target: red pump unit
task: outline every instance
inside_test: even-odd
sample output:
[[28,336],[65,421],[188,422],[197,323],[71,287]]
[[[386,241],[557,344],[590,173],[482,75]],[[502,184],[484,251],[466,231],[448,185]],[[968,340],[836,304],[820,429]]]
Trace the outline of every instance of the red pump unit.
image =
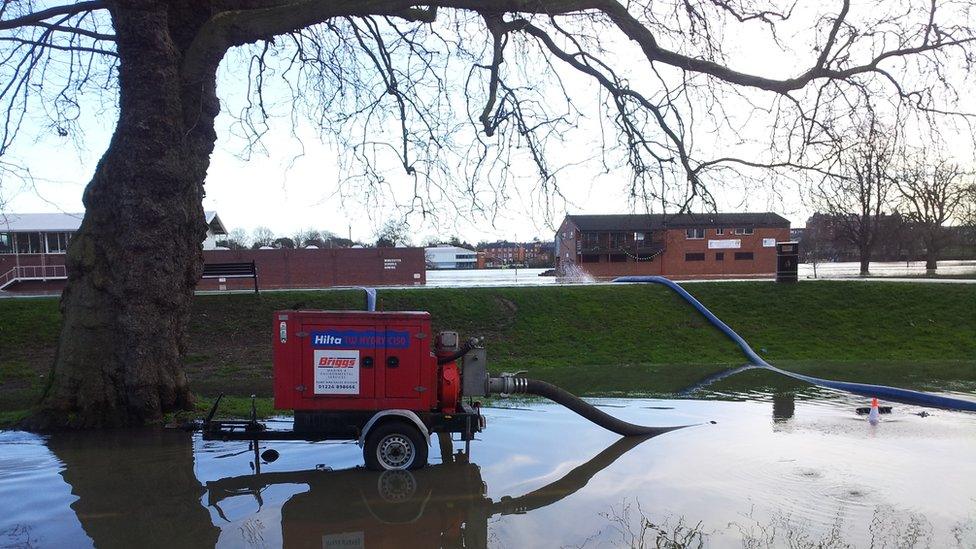
[[[365,464],[372,469],[415,469],[426,464],[430,437],[437,433],[442,448],[452,445],[452,434],[458,434],[466,444],[486,425],[478,403],[462,401],[463,396],[473,397],[487,394],[488,382],[485,353],[473,339],[460,346],[456,332],[443,332],[432,338],[430,314],[426,312],[320,311],[276,311],[274,318],[274,408],[294,411],[294,425],[291,431],[271,430],[257,420],[253,410],[251,421],[213,420],[220,398],[202,426],[205,440],[250,440],[257,449],[257,440],[357,440],[363,448]],[[370,310],[376,297],[368,291]]]
[[300,411],[333,410],[373,410],[400,409],[421,412],[455,410],[459,399],[458,390],[441,390],[441,386],[458,387],[457,367],[438,368],[436,356],[431,352],[431,320],[428,312],[279,311],[276,315],[277,322],[274,346],[274,392],[276,408]]

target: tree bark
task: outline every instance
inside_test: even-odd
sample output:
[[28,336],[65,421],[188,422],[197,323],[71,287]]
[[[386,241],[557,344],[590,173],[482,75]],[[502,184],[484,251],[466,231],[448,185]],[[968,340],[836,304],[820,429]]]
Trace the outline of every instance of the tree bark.
[[160,419],[164,412],[189,407],[191,398],[182,362],[191,297],[202,266],[201,244],[207,233],[202,205],[203,183],[216,137],[213,126],[218,109],[213,77],[185,86],[180,77],[181,53],[180,35],[192,31],[193,21],[179,18],[166,2],[117,1],[110,6],[119,51],[120,118],[109,146],[84,194],[85,217],[67,252],[69,279],[61,300],[63,323],[52,375],[38,412],[25,425],[37,429],[134,425]]

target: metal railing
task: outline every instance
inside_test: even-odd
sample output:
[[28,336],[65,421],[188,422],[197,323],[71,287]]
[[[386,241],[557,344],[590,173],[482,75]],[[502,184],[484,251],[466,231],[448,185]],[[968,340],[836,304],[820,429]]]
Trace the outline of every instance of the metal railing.
[[1,289],[17,281],[26,280],[67,279],[66,265],[29,265],[27,266],[16,266],[0,276],[0,289]]

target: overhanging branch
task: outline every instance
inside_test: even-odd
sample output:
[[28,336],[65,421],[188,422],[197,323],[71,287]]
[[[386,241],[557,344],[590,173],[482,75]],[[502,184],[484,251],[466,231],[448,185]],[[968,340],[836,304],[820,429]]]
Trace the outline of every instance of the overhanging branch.
[[74,4],[57,6],[11,19],[9,20],[0,21],[0,30],[6,30],[25,26],[34,25],[56,16],[63,15],[74,15],[85,12],[103,9],[107,7],[104,1],[97,0],[79,2]]

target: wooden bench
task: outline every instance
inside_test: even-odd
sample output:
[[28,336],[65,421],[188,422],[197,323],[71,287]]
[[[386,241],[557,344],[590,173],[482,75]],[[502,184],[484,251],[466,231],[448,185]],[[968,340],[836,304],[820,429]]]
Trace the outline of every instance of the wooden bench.
[[205,263],[203,269],[202,279],[239,278],[253,278],[254,282],[254,291],[258,294],[258,276],[255,263],[251,262],[219,263]]

